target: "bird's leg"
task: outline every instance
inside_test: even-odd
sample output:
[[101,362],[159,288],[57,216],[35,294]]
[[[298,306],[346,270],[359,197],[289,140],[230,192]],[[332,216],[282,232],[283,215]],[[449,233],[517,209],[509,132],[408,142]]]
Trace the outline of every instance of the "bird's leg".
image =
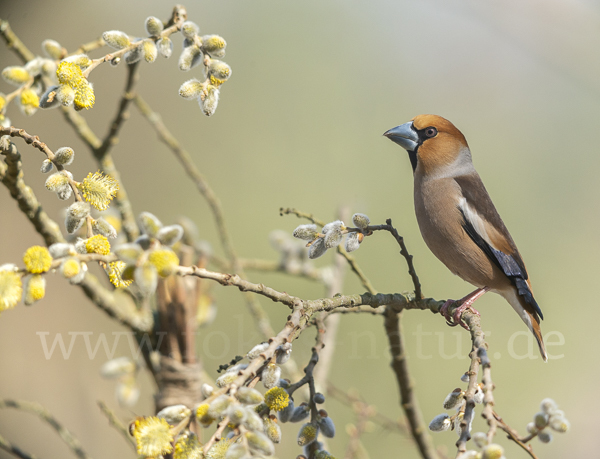
[[[489,290],[488,286],[483,288],[479,288],[463,298],[457,301],[451,300],[446,301],[440,310],[440,314],[446,319],[448,325],[453,326],[461,325],[465,329],[469,330],[468,326],[462,321],[461,316],[465,310],[469,309],[479,316],[479,312],[472,307],[472,305],[475,301]],[[455,309],[452,318],[448,312],[448,308],[454,303],[460,303],[460,306]]]

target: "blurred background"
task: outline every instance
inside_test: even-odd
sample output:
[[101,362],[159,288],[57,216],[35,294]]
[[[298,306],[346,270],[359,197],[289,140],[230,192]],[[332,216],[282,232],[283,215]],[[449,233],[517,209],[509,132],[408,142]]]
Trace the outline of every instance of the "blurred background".
[[[492,357],[497,412],[522,434],[544,397],[553,397],[572,423],[571,431],[548,445],[533,440],[534,451],[542,458],[594,457],[600,445],[593,416],[598,410],[598,309],[594,305],[598,278],[600,203],[596,133],[600,117],[600,6],[590,0],[424,1],[306,1],[300,2],[219,0],[187,3],[188,18],[200,25],[201,33],[218,33],[228,41],[226,60],[234,71],[223,88],[216,115],[207,119],[195,103],[178,97],[179,85],[191,77],[201,77],[201,66],[185,74],[176,67],[182,39],[176,34],[174,57],[142,65],[138,90],[192,155],[221,200],[237,251],[244,258],[278,259],[268,240],[275,228],[291,232],[301,221],[292,216],[279,217],[279,207],[295,207],[330,222],[341,205],[368,215],[375,224],[391,218],[412,252],[425,295],[439,299],[463,297],[472,287],[450,273],[428,250],[420,235],[413,212],[411,167],[405,151],[381,136],[383,132],[424,112],[446,116],[466,135],[477,168],[525,260],[545,319],[542,325],[552,359],[545,365],[530,344],[525,326],[504,300],[489,294],[478,302]],[[91,359],[80,335],[66,360],[58,349],[47,360],[42,343],[45,335],[49,347],[59,333],[68,345],[73,332],[91,332],[92,345],[103,332],[110,338],[126,330],[90,304],[78,289],[56,275],[49,277],[46,298],[32,307],[18,306],[0,316],[0,397],[38,401],[76,435],[92,457],[133,457],[130,448],[96,407],[102,399],[124,420],[153,412],[153,387],[147,375],[141,374],[142,396],[131,411],[117,407],[114,382],[100,379],[99,368],[108,359],[102,349]],[[217,253],[222,253],[210,210],[180,166],[134,107],[113,154],[136,213],[149,209],[168,225],[184,214],[193,220]],[[34,53],[41,54],[41,41],[51,37],[71,51],[113,29],[144,37],[144,20],[149,14],[167,20],[174,5],[161,1],[23,1],[3,2],[0,14]],[[409,310],[403,317],[410,366],[426,423],[443,410],[442,402],[468,367],[469,340],[466,331],[447,327],[440,316]],[[392,420],[402,417],[381,317],[342,316],[330,381],[342,390],[353,388]],[[218,311],[215,323],[198,337],[198,351],[212,377],[217,367],[261,341],[238,291],[214,286]],[[42,111],[26,119],[13,104],[8,113],[13,125],[38,136],[53,149],[71,145],[77,154],[71,169],[79,180],[98,167],[58,110]],[[364,243],[355,256],[379,292],[411,291],[412,285],[393,238],[379,233]],[[45,458],[71,455],[54,431],[32,415],[5,408],[0,411],[0,434],[28,451]],[[22,253],[31,245],[43,243],[3,186],[0,190],[0,263],[21,262]],[[97,100],[93,109],[81,113],[99,136],[107,131],[127,75],[124,63],[115,68],[104,64],[91,74]],[[27,181],[52,217],[61,222],[64,203],[45,190],[40,168],[43,155],[17,139]],[[370,457],[418,458],[410,438],[375,427],[362,438]],[[320,285],[279,275],[250,272],[250,279],[304,298],[319,298],[325,293]],[[329,397],[325,406],[339,429],[328,450],[342,458],[348,441],[345,425],[356,420],[348,405]],[[277,457],[294,457],[301,452],[294,439],[298,425],[286,426]],[[283,326],[288,311],[284,306],[260,299],[277,331]],[[315,333],[309,329],[293,347],[297,362],[307,362]],[[434,434],[434,442],[454,455],[455,432]],[[527,456],[501,434],[496,437],[510,458]],[[2,42],[0,49],[0,67],[21,64]],[[343,293],[363,293],[363,287],[348,273]],[[132,355],[126,340],[118,341],[114,356]],[[333,255],[329,253],[315,264],[330,265]],[[0,91],[7,93],[15,89],[2,80]],[[485,429],[478,411],[474,430]]]

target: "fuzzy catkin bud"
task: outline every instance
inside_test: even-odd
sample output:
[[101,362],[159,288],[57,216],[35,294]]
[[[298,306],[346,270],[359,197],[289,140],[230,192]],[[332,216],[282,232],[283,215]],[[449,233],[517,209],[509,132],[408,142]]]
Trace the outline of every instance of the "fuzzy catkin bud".
[[429,429],[434,432],[446,431],[449,430],[452,424],[449,416],[445,413],[437,416],[431,421],[429,425]]
[[246,407],[246,417],[243,423],[244,427],[245,427],[249,430],[254,431],[262,431],[264,427],[263,422],[261,418],[252,407]]
[[189,100],[194,99],[198,97],[203,93],[204,87],[203,83],[196,79],[190,79],[182,84],[179,90],[179,95],[184,98]]
[[220,58],[225,55],[226,41],[221,37],[217,35],[206,35],[202,37],[202,47],[204,51],[213,57]]
[[24,286],[23,297],[24,304],[28,306],[41,299],[45,296],[45,291],[46,281],[44,277],[40,274],[34,274],[34,275],[27,277]]
[[56,99],[64,106],[69,106],[74,103],[76,92],[70,85],[66,84],[59,87],[56,92]]
[[229,418],[230,422],[235,425],[239,425],[245,420],[247,413],[242,405],[236,403],[232,403],[228,408],[226,414]]
[[289,421],[295,423],[295,422],[299,422],[305,419],[309,416],[310,412],[310,408],[306,403],[302,403],[302,404],[295,408],[291,416],[290,417]]
[[198,25],[191,21],[187,21],[182,24],[181,31],[184,37],[188,38],[192,38],[195,36],[199,33],[199,29]]
[[203,112],[207,116],[212,116],[216,110],[218,105],[220,92],[218,87],[209,84],[206,88],[206,94],[201,94],[199,98],[198,97],[199,104]]
[[263,402],[264,398],[262,394],[256,389],[243,386],[238,389],[235,395],[236,397],[241,403],[249,405],[255,405]]
[[125,60],[127,64],[132,64],[137,62],[141,59],[143,54],[142,52],[142,48],[139,44],[137,46],[133,48],[125,54]]
[[316,224],[303,224],[305,225],[300,225],[294,230],[293,235],[296,238],[308,241],[314,240],[318,235],[318,230]]
[[275,416],[270,416],[265,418],[264,423],[264,432],[267,437],[274,443],[280,443],[281,439],[281,429],[279,425]]
[[90,214],[90,205],[86,202],[76,202],[68,207],[65,220],[65,224],[67,232],[71,234],[78,230],[82,226],[85,221],[86,217]]
[[369,217],[364,214],[359,213],[355,213],[352,218],[352,220],[355,226],[359,228],[364,230],[365,229],[369,226],[370,222],[370,221]]
[[173,44],[171,40],[167,37],[163,37],[157,41],[156,44],[158,51],[161,56],[165,58],[169,58],[172,54],[173,48]]
[[148,34],[152,36],[156,36],[160,34],[163,30],[164,26],[161,20],[153,16],[149,16],[145,21],[145,27]]
[[254,431],[252,432],[247,432],[244,434],[248,443],[249,448],[254,452],[260,454],[271,456],[274,452],[274,446],[272,441],[264,434],[260,432]]
[[545,413],[550,415],[551,414],[558,409],[558,407],[555,401],[549,398],[544,398],[546,399],[543,399],[540,405],[541,410]]
[[346,239],[345,245],[344,247],[347,252],[352,252],[358,249],[364,237],[363,233],[351,232],[353,233],[349,233]]
[[155,266],[150,263],[145,262],[142,266],[137,267],[134,272],[134,279],[137,285],[141,292],[144,296],[148,296],[154,293],[157,287],[158,281],[158,274]]
[[202,395],[206,398],[210,397],[212,394],[214,390],[215,389],[211,386],[205,383],[203,383],[201,389]]
[[164,245],[168,246],[172,246],[182,238],[183,234],[183,228],[177,224],[173,224],[175,225],[166,226],[160,229],[156,235],[156,238]]
[[158,232],[163,226],[159,219],[150,212],[142,212],[139,217],[139,221],[141,226],[144,233],[151,237],[155,237]]
[[102,37],[108,46],[118,50],[125,48],[131,45],[131,41],[128,35],[122,31],[114,30],[103,32]]
[[48,249],[50,254],[53,258],[60,258],[65,257],[69,255],[75,255],[76,253],[75,249],[73,245],[68,243],[56,243],[51,245],[50,245]]
[[335,435],[336,429],[335,431],[335,426],[333,421],[330,417],[326,416],[319,419],[318,424],[320,431],[325,437],[329,438],[333,438]]
[[319,404],[323,404],[325,401],[325,397],[322,393],[318,392],[314,395],[313,399],[314,403]]
[[481,456],[482,459],[500,459],[503,457],[504,451],[500,445],[496,444],[489,444],[482,449]]
[[550,420],[549,425],[552,429],[558,432],[563,433],[567,432],[570,428],[570,423],[565,417],[561,416],[551,416]]
[[27,70],[23,67],[17,66],[10,66],[4,68],[1,74],[5,81],[16,86],[20,86],[29,80],[31,76]]
[[100,370],[100,374],[103,378],[110,379],[114,379],[129,375],[136,371],[136,363],[130,358],[125,356],[110,360],[106,362],[101,366]]
[[231,403],[234,399],[226,395],[221,395],[212,401],[209,406],[208,413],[212,418],[217,419],[222,416],[224,416],[226,411]]
[[191,410],[184,405],[181,404],[169,406],[165,408],[158,412],[156,416],[164,419],[171,425],[176,425],[185,419],[191,417]]
[[69,279],[69,282],[74,285],[81,283],[84,279],[87,272],[88,271],[87,264],[82,262],[80,265],[80,270],[78,274]]
[[443,408],[448,410],[456,408],[463,401],[463,397],[464,393],[460,388],[456,388],[449,394],[448,394],[443,403]]
[[280,364],[285,364],[289,359],[291,355],[292,349],[292,344],[288,342],[286,342],[276,348],[276,363],[282,365]]
[[538,432],[538,439],[543,443],[549,443],[552,441],[553,437],[551,433],[545,430]]
[[78,54],[76,55],[69,56],[65,58],[60,62],[66,62],[74,64],[78,66],[82,71],[91,65],[92,61],[86,54]]
[[58,165],[69,165],[73,162],[74,158],[74,152],[72,148],[68,147],[62,147],[57,150],[55,154],[54,163]]
[[269,343],[268,342],[264,342],[255,346],[248,352],[247,357],[250,361],[258,357],[269,347]]
[[308,252],[308,256],[310,259],[314,259],[318,258],[324,254],[327,250],[327,248],[325,245],[323,238],[319,238],[313,243],[311,245]]
[[71,279],[78,275],[81,271],[81,267],[79,261],[75,258],[66,258],[61,264],[59,270],[62,275],[67,279]]
[[482,389],[482,384],[478,385],[474,394],[474,398],[473,399],[476,404],[480,404],[483,403],[484,399],[484,393]]
[[319,430],[317,426],[311,423],[305,423],[301,428],[299,432],[297,441],[299,446],[305,446],[310,444],[316,440]]
[[57,97],[57,92],[60,86],[56,85],[48,88],[44,94],[40,98],[39,103],[39,107],[43,109],[48,109],[56,107],[61,103]]
[[178,64],[180,70],[184,71],[188,71],[200,63],[202,59],[202,55],[201,50],[197,45],[191,45],[191,46],[184,48],[180,56]]
[[42,49],[47,55],[49,57],[56,60],[60,60],[66,53],[66,51],[56,40],[47,39],[42,42]]
[[237,377],[237,373],[235,372],[227,372],[222,375],[216,379],[216,383],[217,387],[222,388],[227,386],[233,382]]
[[121,260],[130,265],[136,265],[137,261],[141,256],[143,252],[142,248],[138,244],[134,243],[125,243],[127,244],[122,244],[114,248],[114,252],[117,256]]
[[148,39],[143,41],[141,48],[144,59],[147,63],[151,63],[155,61],[158,55],[158,51],[155,43],[152,39]]
[[231,67],[226,63],[222,61],[214,59],[211,59],[208,66],[207,71],[208,78],[212,77],[216,78],[221,83],[229,79],[231,75]]
[[265,388],[270,389],[276,386],[280,378],[281,374],[281,368],[275,364],[271,363],[265,367],[261,374],[262,381]]
[[549,418],[547,414],[543,412],[539,412],[534,415],[534,419],[533,420],[535,425],[537,429],[542,429],[548,425],[548,422]]
[[95,234],[99,234],[104,236],[108,238],[112,238],[113,239],[117,237],[117,232],[115,228],[107,222],[104,218],[100,217],[92,222],[92,227]]
[[43,173],[47,173],[51,171],[53,167],[53,163],[48,159],[45,159],[42,163],[40,170]]
[[294,401],[290,398],[288,405],[282,410],[278,412],[279,420],[283,423],[285,423],[289,421],[293,414],[295,410]]

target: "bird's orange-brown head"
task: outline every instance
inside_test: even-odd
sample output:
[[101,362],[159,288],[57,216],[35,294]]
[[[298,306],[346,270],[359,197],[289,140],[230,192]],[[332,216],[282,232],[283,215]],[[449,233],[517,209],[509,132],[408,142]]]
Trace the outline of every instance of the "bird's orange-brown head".
[[418,165],[424,174],[432,172],[437,168],[452,164],[462,154],[468,151],[468,144],[463,134],[449,121],[442,117],[435,115],[418,115],[409,122],[388,130],[384,135],[407,150],[414,170],[416,170]]

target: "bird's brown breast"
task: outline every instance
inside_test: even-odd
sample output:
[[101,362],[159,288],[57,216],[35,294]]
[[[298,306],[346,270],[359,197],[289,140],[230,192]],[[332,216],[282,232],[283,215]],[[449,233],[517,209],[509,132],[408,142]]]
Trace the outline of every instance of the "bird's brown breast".
[[471,239],[463,228],[463,217],[458,207],[457,197],[461,196],[460,188],[453,178],[426,179],[415,173],[415,181],[414,200],[416,217],[422,236],[429,248],[439,260],[447,266],[449,270],[466,281],[478,287],[489,287],[495,290],[502,290],[510,286],[510,282],[507,277]]

